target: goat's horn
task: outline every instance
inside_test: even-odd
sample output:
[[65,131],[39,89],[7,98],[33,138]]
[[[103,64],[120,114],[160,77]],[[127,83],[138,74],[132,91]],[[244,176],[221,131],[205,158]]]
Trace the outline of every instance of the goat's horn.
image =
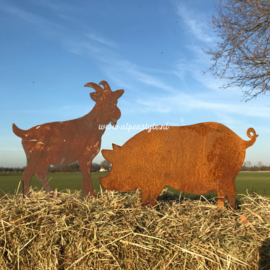
[[103,81],[100,82],[99,85],[103,85],[104,86],[104,90],[107,91],[112,92],[110,87],[108,83],[107,82],[103,80]]
[[98,92],[102,93],[103,90],[101,86],[95,83],[91,82],[87,83],[83,86],[85,87],[89,87],[93,88],[96,92]]

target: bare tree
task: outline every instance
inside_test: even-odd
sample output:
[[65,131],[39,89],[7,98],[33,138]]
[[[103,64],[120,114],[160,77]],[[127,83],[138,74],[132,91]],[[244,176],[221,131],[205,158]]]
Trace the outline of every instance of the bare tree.
[[110,164],[107,160],[103,160],[100,164],[101,168],[106,169],[104,170],[109,170],[111,166],[111,162]]
[[245,164],[246,167],[250,168],[252,165],[250,161],[246,161]]
[[203,50],[215,62],[205,73],[210,70],[215,77],[224,78],[229,80],[229,84],[224,84],[222,88],[227,88],[233,86],[243,87],[244,100],[248,101],[262,94],[266,94],[270,89],[270,57],[269,52],[270,24],[270,0],[221,0],[216,7],[218,14],[217,16],[213,16],[210,25],[221,39],[222,41],[218,42],[215,50]]
[[101,166],[100,165],[96,163],[92,163],[91,167],[91,171],[94,172],[96,172],[100,170]]
[[263,165],[264,164],[260,161],[259,160],[258,165],[259,170],[261,170]]
[[241,168],[241,171],[246,171],[247,170],[246,166],[246,162],[244,162]]

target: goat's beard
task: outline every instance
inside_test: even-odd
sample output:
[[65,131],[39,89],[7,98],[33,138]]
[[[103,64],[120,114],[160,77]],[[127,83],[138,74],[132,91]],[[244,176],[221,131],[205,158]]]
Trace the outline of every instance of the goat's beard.
[[115,127],[117,124],[117,120],[113,118],[112,118],[111,122],[110,122],[113,127]]

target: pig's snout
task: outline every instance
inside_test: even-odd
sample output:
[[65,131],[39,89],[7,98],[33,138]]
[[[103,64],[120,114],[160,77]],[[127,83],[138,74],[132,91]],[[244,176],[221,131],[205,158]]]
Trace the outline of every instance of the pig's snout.
[[105,177],[99,177],[99,180],[102,188],[107,190],[111,190],[113,189],[112,187],[113,181],[112,179],[107,177],[108,176],[103,176]]

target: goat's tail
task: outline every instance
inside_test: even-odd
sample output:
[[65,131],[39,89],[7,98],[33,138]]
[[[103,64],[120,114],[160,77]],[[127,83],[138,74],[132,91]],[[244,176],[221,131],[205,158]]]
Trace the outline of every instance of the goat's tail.
[[[245,147],[247,148],[251,146],[255,143],[256,140],[259,135],[257,135],[255,130],[253,128],[249,128],[247,131],[247,136],[252,140],[246,141],[245,142]],[[252,135],[250,134],[253,133]]]
[[13,123],[12,128],[13,131],[15,135],[16,135],[21,138],[22,138],[22,139],[27,137],[26,131],[19,128]]

